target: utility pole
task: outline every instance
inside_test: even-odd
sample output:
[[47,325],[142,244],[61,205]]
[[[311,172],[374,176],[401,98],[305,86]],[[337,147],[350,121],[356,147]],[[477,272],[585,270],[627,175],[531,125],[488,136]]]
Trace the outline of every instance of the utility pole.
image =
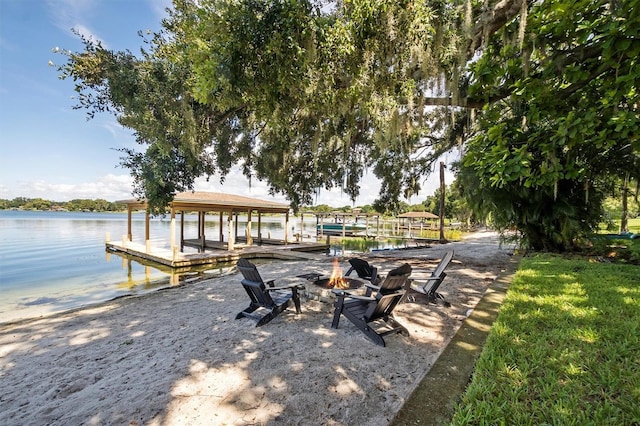
[[444,232],[444,227],[445,205],[445,170],[446,166],[445,166],[444,162],[440,162],[440,208],[439,212],[440,230],[440,242],[444,243],[446,240]]

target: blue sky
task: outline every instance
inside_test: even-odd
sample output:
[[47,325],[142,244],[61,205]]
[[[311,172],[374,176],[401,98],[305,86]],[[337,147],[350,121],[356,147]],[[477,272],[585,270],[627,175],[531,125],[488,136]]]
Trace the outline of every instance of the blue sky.
[[[0,198],[11,199],[19,196],[64,201],[76,198],[102,198],[110,201],[131,198],[131,180],[127,169],[118,167],[120,153],[115,149],[136,146],[130,130],[122,128],[112,115],[102,114],[88,121],[84,110],[73,110],[73,81],[58,80],[58,71],[48,63],[63,64],[65,57],[52,51],[57,48],[75,51],[83,48],[72,29],[99,40],[109,49],[138,51],[142,43],[137,31],[159,31],[162,18],[166,16],[165,8],[171,5],[170,0],[0,0]],[[240,172],[234,170],[222,186],[215,177],[208,182],[198,181],[196,189],[232,193],[261,198],[269,198],[265,184],[253,180],[251,188]],[[357,205],[369,204],[375,199],[379,186],[373,174],[365,175]],[[347,196],[338,191],[323,191],[316,201],[337,207],[352,204]],[[421,194],[408,202],[419,203],[438,187],[436,172],[427,181]],[[447,182],[451,183],[452,176],[447,174]]]

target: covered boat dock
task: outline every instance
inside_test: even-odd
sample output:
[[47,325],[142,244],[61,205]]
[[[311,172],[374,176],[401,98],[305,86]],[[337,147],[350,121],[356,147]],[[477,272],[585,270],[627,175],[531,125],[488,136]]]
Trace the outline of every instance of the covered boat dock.
[[[170,249],[152,248],[150,244],[150,217],[147,201],[134,199],[117,201],[127,205],[127,234],[122,243],[107,241],[107,249],[122,252],[174,267],[211,263],[236,259],[240,256],[241,251],[254,257],[272,257],[274,250],[263,247],[255,247],[254,243],[261,245],[282,246],[278,252],[294,251],[323,250],[326,245],[320,244],[290,245],[289,234],[289,226],[290,208],[287,204],[230,194],[209,192],[184,192],[176,195],[170,205]],[[284,226],[284,239],[271,239],[269,235],[264,236],[262,230],[262,214],[278,214],[283,216]],[[145,245],[133,243],[132,212],[145,210]],[[197,236],[185,236],[185,214],[193,212],[198,214]],[[218,221],[219,234],[212,239],[205,234],[205,222],[208,217]],[[240,215],[246,219],[244,236],[238,234]],[[176,214],[180,214],[180,236],[178,245],[176,237]],[[182,253],[185,247],[197,248],[199,252],[190,254]],[[255,236],[252,228],[252,219],[257,216],[257,232]],[[204,253],[206,249],[214,249],[213,252]],[[282,252],[279,256],[288,256]]]
[[[258,243],[288,243],[289,216],[290,208],[287,204],[224,193],[204,192],[184,192],[176,195],[170,205],[171,231],[171,247],[176,247],[175,226],[176,214],[180,213],[180,249],[187,246],[203,249],[211,248],[235,250],[237,243],[243,243],[249,246],[253,245],[254,238],[251,227],[252,219],[256,214],[258,218],[258,227],[256,239]],[[262,236],[261,224],[262,214],[284,214],[284,240],[267,240]],[[118,203],[126,204],[128,209],[128,240],[133,241],[132,226],[132,212],[141,210],[145,210],[145,241],[150,240],[148,205],[146,201],[133,199],[118,201]],[[194,238],[185,238],[184,231],[184,217],[186,212],[196,212],[198,216],[198,235]],[[205,225],[206,213],[218,213],[219,227],[218,239],[208,240],[205,234]],[[245,235],[238,235],[239,214],[246,214]],[[225,241],[223,224],[225,214],[227,223],[227,236]]]

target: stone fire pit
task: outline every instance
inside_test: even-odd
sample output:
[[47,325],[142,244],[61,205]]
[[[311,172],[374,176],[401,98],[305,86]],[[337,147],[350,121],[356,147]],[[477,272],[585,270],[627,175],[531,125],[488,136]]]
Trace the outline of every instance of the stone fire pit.
[[[301,291],[301,297],[310,300],[315,300],[327,303],[333,303],[336,297],[329,285],[330,278],[323,278],[318,274],[304,277],[308,279],[304,284],[305,289]],[[353,291],[362,288],[364,284],[360,279],[347,277],[341,278],[349,284],[349,288],[344,290]]]

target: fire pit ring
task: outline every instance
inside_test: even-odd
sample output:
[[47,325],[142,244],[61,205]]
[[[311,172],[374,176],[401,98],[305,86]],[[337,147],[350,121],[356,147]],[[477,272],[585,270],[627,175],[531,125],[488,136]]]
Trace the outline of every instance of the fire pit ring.
[[[357,289],[363,286],[363,282],[358,279],[346,277],[340,278],[345,281],[349,284],[349,288],[338,288],[341,289],[348,290]],[[323,278],[314,281],[314,285],[318,286],[324,289],[331,289],[334,287],[329,287],[330,278]]]

